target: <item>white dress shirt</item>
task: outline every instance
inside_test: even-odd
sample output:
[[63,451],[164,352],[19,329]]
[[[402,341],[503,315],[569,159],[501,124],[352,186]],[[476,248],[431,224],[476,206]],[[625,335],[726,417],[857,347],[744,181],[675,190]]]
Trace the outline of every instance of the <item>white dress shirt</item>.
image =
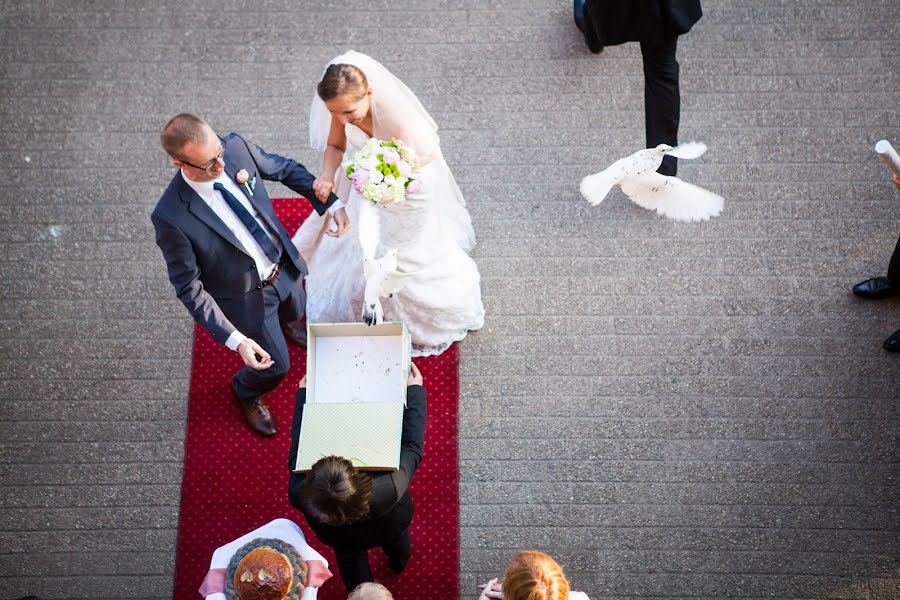
[[[186,183],[194,190],[233,233],[247,254],[254,259],[255,265],[261,280],[267,279],[271,274],[275,266],[243,223],[226,202],[219,191],[214,189],[214,184],[221,183],[243,206],[272,240],[276,247],[282,246],[279,239],[273,234],[235,181],[224,171],[216,180],[208,182],[197,182],[190,179],[182,169],[181,174]],[[226,341],[225,346],[234,351],[247,337],[236,329]],[[339,199],[327,211],[333,215],[335,211],[346,206]]]
[[[194,190],[233,233],[246,253],[254,260],[257,271],[261,280],[268,278],[275,266],[243,223],[226,202],[219,191],[214,189],[214,184],[221,183],[243,206],[273,241],[276,247],[280,247],[281,243],[275,235],[271,232],[254,207],[235,182],[224,171],[216,180],[208,182],[196,182],[192,180],[182,171],[183,180]],[[226,347],[235,351],[246,336],[236,329],[226,341]]]

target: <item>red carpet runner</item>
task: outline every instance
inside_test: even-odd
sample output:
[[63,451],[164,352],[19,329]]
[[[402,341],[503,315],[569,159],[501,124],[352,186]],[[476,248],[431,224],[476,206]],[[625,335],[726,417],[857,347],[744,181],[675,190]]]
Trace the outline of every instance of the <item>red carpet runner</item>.
[[[287,461],[295,388],[305,369],[305,352],[291,346],[291,370],[279,387],[265,397],[278,425],[278,434],[272,439],[262,439],[245,426],[227,386],[241,362],[237,354],[218,346],[204,330],[195,330],[185,449],[185,457],[177,547],[174,599],[182,600],[200,597],[198,591],[214,549],[278,517],[286,517],[302,525],[308,541],[328,559],[335,576],[323,585],[318,596],[321,600],[343,599],[346,595],[331,550],[316,540],[300,513],[291,506],[287,497],[288,468]],[[398,600],[419,598],[437,600],[458,598],[458,468],[457,452],[458,358],[456,344],[440,356],[415,360],[423,374],[428,392],[428,417],[423,461],[411,485],[416,509],[411,530],[413,553],[407,568],[401,575],[392,574],[380,549],[369,552],[376,580],[386,585]],[[310,210],[304,200],[283,199],[274,201],[278,215],[289,232],[295,231]]]

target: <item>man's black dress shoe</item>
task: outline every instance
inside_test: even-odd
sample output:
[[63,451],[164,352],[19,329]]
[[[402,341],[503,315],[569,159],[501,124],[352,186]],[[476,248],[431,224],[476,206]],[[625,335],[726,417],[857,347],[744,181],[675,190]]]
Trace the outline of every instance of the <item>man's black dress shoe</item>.
[[889,297],[900,294],[900,290],[897,285],[893,285],[891,281],[885,277],[874,277],[858,284],[853,287],[853,293],[861,297],[869,299],[880,299]]
[[900,352],[900,329],[892,335],[883,343],[883,347],[886,351],[893,352]]

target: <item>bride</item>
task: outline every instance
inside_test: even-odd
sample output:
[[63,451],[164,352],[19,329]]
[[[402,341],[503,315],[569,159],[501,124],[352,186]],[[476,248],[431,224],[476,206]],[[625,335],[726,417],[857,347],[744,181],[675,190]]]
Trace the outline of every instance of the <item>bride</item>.
[[[351,223],[359,223],[361,205],[368,202],[353,187],[340,166],[372,137],[382,140],[398,139],[412,148],[419,156],[421,189],[398,203],[362,207],[364,211],[377,212],[381,226],[377,257],[397,249],[397,264],[402,287],[390,297],[381,298],[385,321],[404,321],[412,339],[414,357],[440,354],[454,342],[483,326],[484,316],[477,265],[468,255],[474,245],[474,233],[464,199],[440,150],[437,126],[411,90],[378,62],[364,54],[350,51],[330,61],[313,99],[310,114],[310,140],[313,148],[323,153],[323,175],[316,180],[313,187],[318,199],[324,201],[333,190],[345,205]],[[329,237],[323,234],[332,226],[331,216],[312,214],[292,238],[311,271],[307,279],[307,322],[357,322],[362,312],[365,288],[364,255],[358,236]]]

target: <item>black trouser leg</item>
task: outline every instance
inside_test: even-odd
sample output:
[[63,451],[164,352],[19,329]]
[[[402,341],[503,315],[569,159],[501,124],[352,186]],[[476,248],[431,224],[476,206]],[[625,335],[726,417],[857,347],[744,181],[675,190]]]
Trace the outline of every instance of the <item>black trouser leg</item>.
[[405,569],[407,563],[411,555],[411,539],[408,527],[403,533],[394,540],[389,543],[382,546],[383,550],[387,556],[390,568],[396,572],[400,572]]
[[[677,35],[652,42],[641,42],[641,47],[645,80],[645,123],[647,148],[652,148],[660,144],[677,145],[680,114],[679,68],[676,58]],[[673,157],[666,156],[658,172],[665,175],[677,175],[677,160]]]
[[898,237],[898,241],[889,263],[887,278],[895,285],[900,285],[900,237]]
[[292,323],[303,319],[305,315],[306,297],[302,274],[298,273],[292,265],[282,262],[284,274],[280,275],[274,285],[282,300],[279,310],[279,319],[284,323]]
[[245,366],[240,369],[233,379],[238,396],[243,400],[250,400],[263,394],[275,388],[287,373],[290,366],[287,345],[279,323],[279,309],[282,299],[274,286],[268,286],[262,290],[264,301],[264,320],[256,330],[242,332],[251,338],[270,354],[275,364],[267,369],[257,370]]
[[366,582],[374,581],[369,563],[367,550],[345,551],[335,549],[335,553],[341,578],[348,592],[350,592],[360,584]]

